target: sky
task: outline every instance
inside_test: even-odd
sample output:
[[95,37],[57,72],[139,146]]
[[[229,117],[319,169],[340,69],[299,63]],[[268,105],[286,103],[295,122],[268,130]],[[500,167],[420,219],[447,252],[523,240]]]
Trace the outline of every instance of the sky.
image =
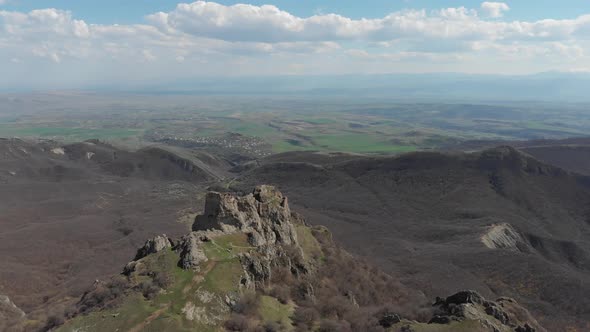
[[292,0],[185,2],[166,0],[108,0],[96,1],[74,0],[0,0],[0,74],[0,88],[15,86],[46,86],[133,85],[148,81],[169,82],[201,77],[410,73],[432,73],[445,72],[518,75],[552,71],[575,72],[590,72],[590,0],[515,0],[498,2],[463,0],[332,0],[328,1]]

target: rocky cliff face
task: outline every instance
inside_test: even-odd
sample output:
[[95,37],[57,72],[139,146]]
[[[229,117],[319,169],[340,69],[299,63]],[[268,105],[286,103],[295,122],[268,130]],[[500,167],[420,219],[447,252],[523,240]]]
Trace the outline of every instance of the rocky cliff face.
[[[190,250],[183,249],[181,255],[181,266],[188,268],[202,262],[203,255],[197,253],[198,244],[222,234],[243,233],[247,235],[248,241],[253,250],[243,253],[239,257],[244,269],[243,285],[248,288],[259,287],[271,279],[273,267],[286,267],[296,275],[309,272],[309,267],[304,263],[303,252],[299,245],[294,225],[298,217],[290,211],[288,199],[274,187],[263,185],[255,188],[252,193],[244,196],[237,196],[233,194],[211,192],[207,194],[204,213],[196,218],[192,228],[194,233],[182,239],[178,247],[191,248]],[[197,264],[193,264],[193,257],[198,257]]]
[[193,226],[193,231],[214,230],[220,230],[227,233],[240,231],[248,234],[249,242],[256,247],[275,244],[297,245],[297,238],[291,222],[291,214],[287,198],[272,186],[258,186],[251,194],[239,197],[234,195],[211,192],[207,194],[204,214],[197,217]]
[[[489,302],[474,291],[464,291],[444,299],[437,299],[433,306],[412,298],[416,293],[410,292],[391,277],[341,249],[332,242],[330,234],[324,227],[309,227],[301,217],[290,211],[287,198],[272,186],[258,186],[249,194],[243,196],[214,192],[207,194],[204,213],[195,220],[190,233],[174,241],[163,235],[149,240],[138,250],[135,260],[126,265],[123,275],[107,283],[100,282],[80,300],[78,317],[66,323],[61,331],[74,331],[93,323],[97,331],[115,326],[122,330],[140,331],[158,317],[159,328],[169,331],[185,331],[187,326],[194,330],[221,330],[221,325],[232,331],[261,331],[261,327],[275,331],[318,331],[318,326],[325,331],[445,331],[526,332],[544,331],[529,313],[513,300],[503,298]],[[139,292],[143,307],[148,309],[146,313],[119,320],[118,307],[127,308],[137,306]],[[501,242],[495,237],[490,238],[490,243],[512,243],[508,240]]]
[[249,288],[255,288],[262,285],[271,278],[273,268],[281,266],[289,269],[295,275],[304,274],[310,272],[310,266],[304,262],[304,254],[298,242],[294,224],[301,221],[300,217],[290,211],[287,198],[273,187],[263,185],[255,188],[252,193],[244,196],[237,196],[233,194],[211,192],[207,194],[204,213],[196,218],[192,227],[193,231],[174,243],[164,235],[151,238],[138,250],[135,260],[129,263],[125,269],[125,274],[130,274],[135,270],[139,261],[146,256],[171,248],[179,254],[180,258],[178,266],[184,269],[200,270],[203,263],[207,263],[208,259],[203,248],[209,243],[214,243],[215,239],[236,234],[243,234],[247,236],[248,250],[237,255],[243,267],[242,286]]

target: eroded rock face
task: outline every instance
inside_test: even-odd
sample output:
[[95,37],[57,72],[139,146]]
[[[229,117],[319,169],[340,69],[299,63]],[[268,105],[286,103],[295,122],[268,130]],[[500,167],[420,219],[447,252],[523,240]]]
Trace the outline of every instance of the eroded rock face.
[[202,234],[214,232],[232,233],[241,232],[248,234],[248,242],[256,249],[252,252],[241,254],[240,261],[244,269],[242,285],[251,289],[263,285],[270,280],[274,268],[279,267],[286,268],[296,275],[310,271],[302,258],[303,252],[298,244],[294,223],[301,222],[296,215],[291,213],[287,198],[275,188],[271,186],[262,185],[255,188],[252,193],[242,196],[226,193],[210,192],[206,197],[205,209],[203,215],[197,217],[193,226],[193,234]]
[[245,273],[242,283],[246,288],[255,288],[256,284],[260,284],[270,279],[272,275],[272,271],[271,260],[261,256],[248,254],[244,254],[239,257]]
[[510,224],[504,223],[490,226],[486,232],[481,238],[482,243],[487,247],[491,249],[501,249],[517,251],[526,251],[526,242],[522,236]]
[[239,197],[232,194],[213,192],[208,193],[206,197],[205,210],[203,215],[197,217],[193,226],[193,231],[199,231],[215,229],[230,233],[238,231],[247,233],[251,244],[256,247],[275,244],[297,244],[296,234],[291,221],[291,212],[289,208],[288,201],[274,186],[257,186],[251,194]]
[[139,248],[134,260],[138,260],[147,256],[161,251],[165,249],[171,248],[172,246],[171,242],[168,237],[164,233],[164,235],[154,237],[154,238],[147,240],[143,247]]
[[193,232],[181,238],[180,242],[176,248],[176,250],[180,252],[180,257],[179,266],[184,269],[199,269],[199,265],[207,261],[208,260],[202,248],[202,244],[207,241],[207,237],[201,234]]
[[253,289],[264,286],[271,279],[273,269],[280,267],[285,268],[290,271],[293,275],[297,276],[309,273],[310,271],[309,267],[305,264],[301,250],[298,246],[290,246],[286,248],[279,245],[265,245],[257,248],[253,253],[245,253],[240,255],[240,261],[244,269],[244,278],[242,281],[242,285],[249,289]]
[[448,324],[454,321],[471,320],[479,321],[483,326],[487,327],[492,331],[503,332],[514,331],[519,328],[529,328],[525,331],[533,332],[545,331],[531,315],[513,299],[505,298],[501,298],[495,301],[488,301],[477,292],[468,290],[469,291],[463,291],[443,299],[438,298],[434,305],[436,309],[434,317],[430,320],[429,324]]

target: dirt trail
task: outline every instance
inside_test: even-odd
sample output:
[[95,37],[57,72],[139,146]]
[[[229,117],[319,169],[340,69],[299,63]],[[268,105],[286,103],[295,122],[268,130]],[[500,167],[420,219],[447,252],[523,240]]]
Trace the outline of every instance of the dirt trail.
[[204,280],[204,276],[208,273],[216,266],[217,262],[212,260],[209,260],[203,269],[193,277],[192,281],[188,285],[184,287],[183,291],[183,294],[187,294],[189,290],[193,288],[193,286],[203,281]]
[[149,316],[142,322],[131,329],[130,328],[129,332],[140,332],[149,324],[156,319],[170,307],[171,305],[169,302],[166,306],[154,312]]

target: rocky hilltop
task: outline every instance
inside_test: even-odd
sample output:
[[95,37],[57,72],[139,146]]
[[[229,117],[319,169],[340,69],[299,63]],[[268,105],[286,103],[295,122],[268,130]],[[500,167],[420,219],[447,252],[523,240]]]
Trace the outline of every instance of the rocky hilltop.
[[122,273],[108,281],[97,281],[75,306],[49,321],[46,328],[62,331],[225,331],[506,331],[545,331],[530,314],[512,299],[486,300],[474,291],[463,291],[447,298],[430,301],[419,291],[405,286],[381,270],[346,252],[333,243],[330,233],[325,227],[310,227],[299,214],[291,212],[287,198],[272,186],[259,186],[247,195],[213,192],[207,193],[204,213],[197,217],[190,233],[178,239],[171,239],[164,235],[151,238],[138,251],[133,261],[126,265]]
[[473,153],[418,152],[389,157],[380,156],[366,157],[351,156],[347,161],[335,156],[309,152],[278,154],[261,161],[259,166],[242,174],[230,183],[230,190],[244,191],[261,182],[278,186],[291,199],[291,207],[308,217],[313,224],[325,225],[332,231],[336,240],[355,254],[368,257],[382,269],[413,288],[423,290],[428,298],[449,294],[464,288],[473,289],[489,299],[507,295],[525,305],[545,327],[553,331],[590,331],[590,241],[590,178],[547,164],[515,149],[505,146]]

